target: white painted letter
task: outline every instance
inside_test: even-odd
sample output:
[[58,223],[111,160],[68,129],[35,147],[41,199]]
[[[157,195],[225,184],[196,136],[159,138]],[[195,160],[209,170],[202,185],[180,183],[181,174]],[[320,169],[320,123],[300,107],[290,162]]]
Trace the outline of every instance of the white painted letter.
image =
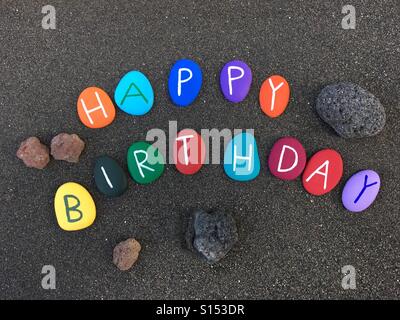
[[275,110],[274,109],[274,106],[276,97],[276,93],[284,84],[284,82],[282,82],[276,87],[275,88],[271,78],[269,78],[269,84],[272,90],[271,107],[271,111]]
[[233,171],[236,171],[237,164],[237,160],[243,160],[248,161],[248,164],[247,171],[251,171],[252,169],[252,164],[253,160],[252,156],[253,150],[253,146],[251,143],[249,146],[249,156],[241,156],[237,155],[237,146],[238,145],[234,144],[234,151],[233,158],[234,156],[233,163]]
[[[192,135],[184,135],[186,136],[181,136],[175,139],[178,141],[183,141],[183,149],[184,153],[185,165],[187,165],[189,164],[189,160],[188,149],[187,141],[195,137]],[[179,157],[179,153],[177,149],[177,157]]]
[[[188,82],[192,78],[193,74],[191,70],[187,68],[179,68],[178,73],[178,96],[181,96],[181,87],[182,83],[184,83]],[[185,71],[189,73],[189,77],[184,79],[182,79],[182,72]]]
[[[315,174],[319,174],[324,176],[324,190],[326,190],[327,186],[328,171],[329,167],[329,160],[327,160],[310,175],[306,180],[306,182],[309,182]],[[325,172],[320,171],[323,167],[327,167],[326,168]]]
[[[146,151],[142,150],[136,150],[134,151],[134,155],[139,171],[139,172],[142,178],[144,178],[144,174],[143,173],[142,168],[146,169],[152,172],[156,171],[154,169],[149,167],[143,164],[147,161],[148,157],[148,155]],[[138,153],[145,154],[145,157],[143,161],[139,162],[137,155]]]
[[[292,170],[297,166],[298,162],[298,154],[296,150],[290,146],[284,145],[281,152],[278,165],[277,171],[280,172],[288,172]],[[294,152],[295,156],[295,158],[294,162],[290,168],[286,168],[286,169],[281,168],[283,159],[285,152],[286,149],[288,149]]]
[[81,102],[84,110],[90,123],[93,125],[93,121],[90,115],[91,113],[101,109],[105,118],[108,118],[108,116],[104,107],[100,99],[99,95],[97,91],[95,91],[95,95],[99,104],[100,105],[91,109],[87,109],[86,105],[83,99],[81,99]]
[[[232,82],[239,79],[243,78],[245,72],[243,68],[236,66],[229,66],[228,69],[228,76],[229,94],[232,95],[233,93]],[[236,77],[232,77],[231,71],[233,70],[231,69],[238,70],[242,73],[240,75]]]

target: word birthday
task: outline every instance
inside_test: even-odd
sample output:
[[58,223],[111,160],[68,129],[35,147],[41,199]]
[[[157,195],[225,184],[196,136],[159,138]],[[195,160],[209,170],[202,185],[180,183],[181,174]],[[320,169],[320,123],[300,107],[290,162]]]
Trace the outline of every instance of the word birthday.
[[[332,191],[339,183],[343,174],[343,161],[341,155],[333,149],[322,149],[307,159],[306,152],[301,142],[294,137],[282,137],[275,142],[268,156],[268,170],[276,178],[288,181],[296,179],[301,175],[304,188],[310,194],[320,196]],[[142,72],[135,70],[123,75],[114,92],[114,102],[105,91],[97,87],[90,87],[82,91],[77,102],[77,110],[80,121],[89,128],[102,128],[109,125],[114,121],[116,114],[114,103],[123,111],[134,116],[143,116],[152,109],[154,102],[154,92],[150,81]],[[204,164],[209,164],[209,139],[220,141],[221,131],[215,130],[200,133],[188,128],[177,132],[175,122],[175,130],[169,136],[169,160],[182,175],[193,175],[200,171]],[[166,163],[166,140],[164,132],[158,129],[148,131],[147,141],[137,141],[130,145],[127,152],[127,165],[130,176],[139,185],[152,183],[162,176]],[[260,173],[260,156],[254,130],[237,131],[232,135],[228,129],[229,139],[225,139],[223,166],[225,174],[233,180],[242,182],[254,180]],[[55,208],[57,220],[63,230],[78,230],[90,226],[96,218],[96,208],[92,197],[85,188],[75,182],[68,182],[59,187],[55,196]],[[187,107],[193,103],[201,91],[203,74],[200,66],[194,61],[185,59],[177,61],[172,67],[168,79],[168,90],[172,103],[180,108]],[[374,201],[380,189],[380,177],[374,170],[363,170],[352,176],[347,182],[342,193],[342,201],[345,208],[353,212],[359,212],[368,208]],[[220,75],[220,86],[223,96],[232,103],[238,103],[244,100],[248,94],[252,83],[252,73],[250,67],[242,61],[235,60],[227,63],[222,69]],[[105,155],[97,158],[94,169],[95,184],[100,192],[107,196],[119,196],[128,189],[127,177],[120,165],[110,157]],[[272,75],[263,82],[259,94],[259,101],[262,112],[270,118],[278,117],[286,110],[290,95],[289,83],[282,76]],[[212,147],[212,163],[219,163],[219,149]]]

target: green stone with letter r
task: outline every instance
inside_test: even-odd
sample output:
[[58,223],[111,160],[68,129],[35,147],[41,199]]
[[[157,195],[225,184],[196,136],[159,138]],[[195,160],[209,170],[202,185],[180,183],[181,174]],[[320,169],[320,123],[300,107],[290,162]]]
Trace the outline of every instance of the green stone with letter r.
[[128,170],[131,176],[134,181],[140,184],[149,184],[153,182],[159,178],[164,171],[165,163],[164,157],[159,150],[148,143],[143,141],[139,141],[134,143],[129,147],[127,155]]

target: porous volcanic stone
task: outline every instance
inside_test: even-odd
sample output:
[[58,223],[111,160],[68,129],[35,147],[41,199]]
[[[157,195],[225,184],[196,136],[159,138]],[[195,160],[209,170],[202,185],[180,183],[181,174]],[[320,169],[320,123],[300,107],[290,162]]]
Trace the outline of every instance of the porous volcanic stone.
[[199,254],[209,263],[213,263],[217,262],[226,256],[238,240],[238,234],[235,221],[230,214],[218,211],[209,213],[203,210],[197,210],[191,214],[186,234],[186,242],[189,249]]
[[334,129],[339,136],[346,138],[357,138],[373,136],[381,132],[385,125],[386,119],[385,109],[377,98],[372,94],[358,85],[350,83],[340,83],[327,86],[320,93],[316,102],[316,110],[320,117]]

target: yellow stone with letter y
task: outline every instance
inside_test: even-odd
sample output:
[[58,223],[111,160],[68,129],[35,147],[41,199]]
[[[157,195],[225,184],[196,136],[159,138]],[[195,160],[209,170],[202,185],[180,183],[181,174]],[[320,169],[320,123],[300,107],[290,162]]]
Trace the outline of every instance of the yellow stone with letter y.
[[54,204],[55,211],[58,224],[63,230],[72,231],[80,230],[88,227],[93,223],[96,217],[96,209],[95,204],[91,195],[84,187],[77,183],[73,182],[67,182],[59,187],[55,195]]

